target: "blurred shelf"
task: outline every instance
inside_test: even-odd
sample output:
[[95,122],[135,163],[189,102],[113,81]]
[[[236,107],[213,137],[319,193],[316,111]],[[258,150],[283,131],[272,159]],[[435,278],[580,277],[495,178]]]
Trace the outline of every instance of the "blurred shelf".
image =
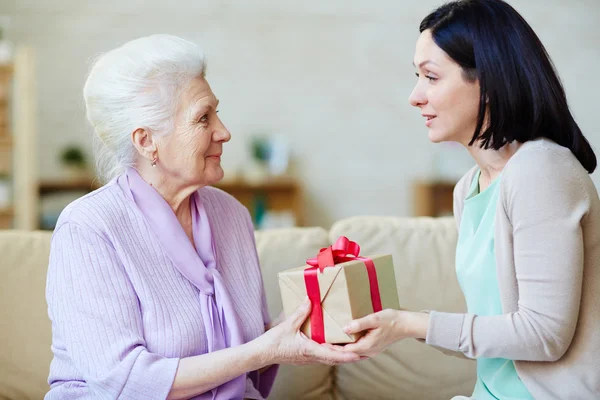
[[[8,122],[11,111],[9,101],[9,93],[12,86],[11,82],[13,71],[12,64],[0,64],[0,175],[6,176],[2,178],[8,180],[8,188],[9,192],[14,192],[14,181],[15,177],[13,173],[14,169],[15,150],[12,135],[9,135],[9,126]],[[11,207],[0,207],[0,229],[8,229],[14,227],[14,219],[15,211],[13,207],[21,204],[13,202]]]
[[[13,139],[12,141],[12,136],[8,135],[0,135],[0,148],[8,147],[12,147]],[[1,126],[0,128],[1,130]]]
[[7,208],[0,208],[0,229],[9,229],[13,227],[14,209],[11,207]]
[[92,191],[100,187],[102,185],[96,180],[88,179],[84,179],[62,180],[45,180],[40,182],[39,187],[39,191],[40,195],[45,194],[60,192],[73,191],[78,191],[87,192]]
[[249,211],[251,215],[256,227],[260,227],[265,212],[288,212],[292,214],[297,226],[303,226],[304,222],[304,217],[302,207],[302,193],[301,186],[295,178],[289,176],[271,177],[272,176],[256,181],[241,179],[224,180],[213,185],[212,186],[220,189],[230,194],[246,207]]
[[224,180],[212,185],[223,190],[232,189],[273,190],[284,190],[295,189],[297,186],[297,182],[294,178],[285,176],[283,177],[274,177],[254,182],[240,179],[230,180]]
[[[232,190],[261,190],[272,191],[283,190],[281,191],[297,189],[297,181],[289,177],[279,177],[257,182],[251,182],[243,180],[230,180],[222,181],[212,185],[225,191]],[[53,180],[45,180],[40,182],[39,187],[40,193],[46,193],[62,191],[89,191],[94,190],[102,186],[97,180],[87,179],[80,179],[66,180],[57,179]]]
[[13,65],[11,64],[0,64],[0,74],[12,74],[13,70]]
[[440,181],[435,180],[431,181],[418,181],[413,184],[413,211],[415,216],[422,216],[437,217],[453,215],[453,192],[456,182],[448,181]]
[[[255,221],[257,217],[257,210],[264,206],[266,210],[279,212],[286,211],[292,212],[297,225],[302,226],[304,222],[301,200],[301,187],[293,177],[282,176],[284,177],[272,177],[259,181],[248,181],[239,179],[233,180],[225,180],[212,185],[230,194],[243,204],[249,211]],[[102,186],[97,179],[76,179],[71,180],[42,180],[38,187],[40,196],[52,193],[77,191],[90,192]]]
[[9,99],[8,98],[8,87],[7,83],[9,82],[11,78],[13,73],[13,69],[12,64],[0,64],[0,107],[5,108],[8,104]]
[[14,209],[11,207],[7,207],[9,208],[0,208],[0,217],[9,217],[13,216],[14,212]]

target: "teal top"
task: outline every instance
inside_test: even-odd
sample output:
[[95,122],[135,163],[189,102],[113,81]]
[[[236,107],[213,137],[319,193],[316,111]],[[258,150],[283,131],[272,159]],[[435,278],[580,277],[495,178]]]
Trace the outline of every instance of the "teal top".
[[[482,193],[479,189],[480,170],[474,178],[465,201],[459,231],[456,255],[456,271],[459,283],[466,299],[468,312],[480,316],[502,315],[502,310],[496,270],[496,261],[494,244],[496,207],[499,193],[500,177],[496,178]],[[500,358],[477,358],[477,379],[473,395],[476,400],[497,399],[517,400],[526,399],[533,399],[516,372],[513,361]]]

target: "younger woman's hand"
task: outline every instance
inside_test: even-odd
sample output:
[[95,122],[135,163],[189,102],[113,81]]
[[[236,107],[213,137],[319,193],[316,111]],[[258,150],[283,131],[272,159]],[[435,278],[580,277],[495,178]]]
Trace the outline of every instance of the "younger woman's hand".
[[353,321],[348,324],[343,330],[348,334],[366,332],[357,342],[348,344],[343,347],[344,351],[355,353],[362,357],[372,357],[380,353],[391,344],[397,341],[408,337],[419,338],[425,338],[429,319],[428,314],[397,310],[387,309]]

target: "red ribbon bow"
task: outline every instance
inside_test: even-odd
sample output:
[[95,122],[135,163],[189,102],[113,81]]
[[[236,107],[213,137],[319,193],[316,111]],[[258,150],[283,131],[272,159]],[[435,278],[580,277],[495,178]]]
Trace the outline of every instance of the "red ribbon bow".
[[319,272],[323,272],[325,268],[349,261],[360,260],[364,262],[368,274],[373,312],[381,311],[382,307],[375,265],[371,259],[359,256],[360,251],[360,247],[356,242],[350,241],[347,237],[341,236],[336,241],[334,245],[321,249],[319,253],[316,257],[307,260],[307,264],[312,266],[304,270],[304,276],[307,293],[312,305],[311,316],[311,338],[318,343],[325,343],[325,337],[324,330],[323,311],[321,306],[320,291],[318,276]]

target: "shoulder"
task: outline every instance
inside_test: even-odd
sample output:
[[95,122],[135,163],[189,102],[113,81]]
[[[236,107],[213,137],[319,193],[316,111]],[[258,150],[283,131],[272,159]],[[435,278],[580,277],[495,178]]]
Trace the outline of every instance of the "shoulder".
[[509,161],[505,168],[505,172],[515,175],[517,171],[525,172],[552,173],[565,169],[572,173],[578,174],[582,172],[586,175],[588,174],[575,156],[569,149],[547,139],[538,139],[522,144],[521,147]]
[[104,186],[70,203],[61,213],[56,224],[55,233],[66,226],[76,226],[80,229],[94,232],[99,234],[106,233],[121,225],[132,218],[129,208],[127,204],[129,200],[115,181],[111,181]]
[[589,175],[570,150],[547,139],[540,139],[525,143],[521,147],[509,161],[503,170],[501,184],[501,191],[504,207],[508,210],[527,204],[527,198],[535,202],[540,209],[545,206],[566,207],[584,204],[588,207],[596,191],[594,184]]
[[502,185],[505,191],[509,191],[523,188],[544,187],[559,188],[564,187],[586,194],[589,188],[587,181],[591,182],[589,175],[570,150],[547,139],[539,139],[524,144],[509,161],[505,167],[502,175]]
[[97,267],[99,261],[105,268],[109,268],[110,261],[117,259],[115,233],[127,230],[130,225],[131,214],[127,210],[127,199],[118,185],[108,184],[70,203],[62,212],[58,220],[51,239],[48,273],[49,277],[60,271],[77,271],[77,274],[92,274],[96,276],[100,271]]

